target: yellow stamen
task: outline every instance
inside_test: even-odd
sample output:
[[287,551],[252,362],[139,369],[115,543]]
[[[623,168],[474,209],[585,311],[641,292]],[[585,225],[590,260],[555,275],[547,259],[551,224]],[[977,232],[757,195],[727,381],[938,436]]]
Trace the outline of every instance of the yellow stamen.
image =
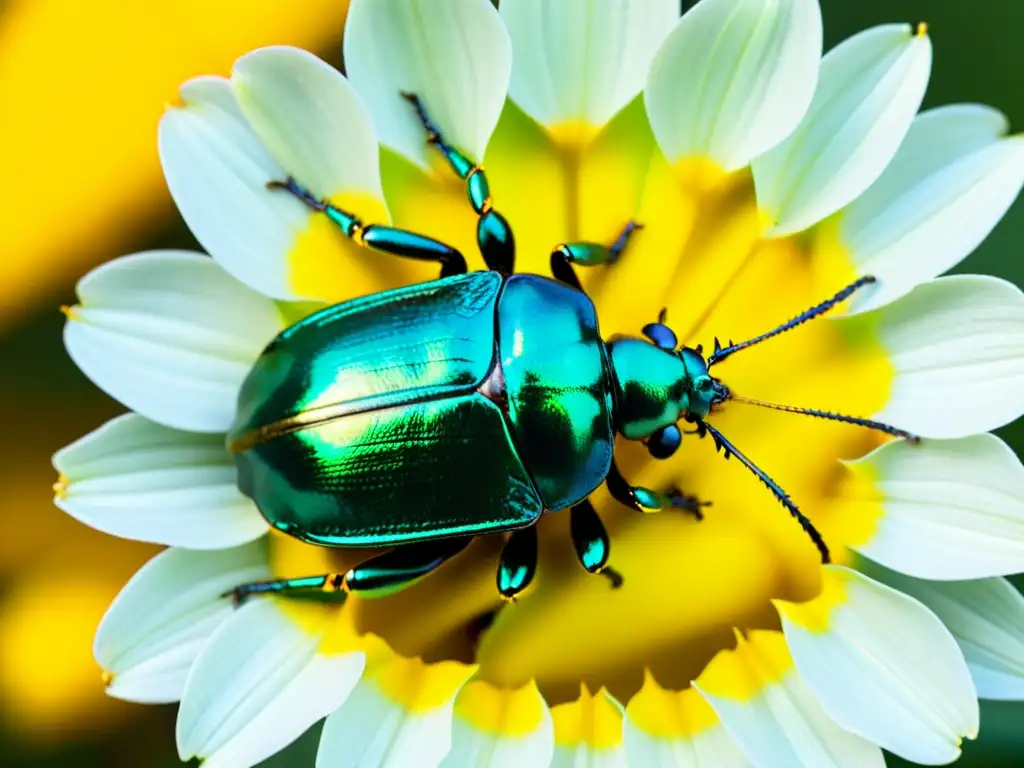
[[68,483],[67,477],[60,473],[57,480],[53,485],[52,488],[57,499],[64,499],[67,497]]
[[109,687],[113,682],[116,676],[111,671],[103,670],[101,674],[101,682],[104,687]]
[[61,305],[59,309],[61,313],[65,315],[68,319],[73,320],[77,320],[76,306],[68,305]]
[[916,28],[916,36],[920,38],[927,36],[928,30],[928,24],[925,22],[919,22]]

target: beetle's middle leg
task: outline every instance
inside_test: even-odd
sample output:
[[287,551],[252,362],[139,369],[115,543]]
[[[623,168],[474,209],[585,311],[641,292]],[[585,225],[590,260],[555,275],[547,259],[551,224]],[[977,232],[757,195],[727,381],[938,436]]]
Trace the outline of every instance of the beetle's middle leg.
[[552,273],[556,279],[579,290],[583,290],[572,264],[595,266],[614,264],[621,256],[634,232],[643,226],[629,220],[611,245],[585,241],[557,245],[553,250],[550,257],[550,265]]
[[464,549],[474,537],[457,537],[402,545],[358,565],[343,574],[330,573],[298,578],[270,580],[239,585],[225,595],[232,595],[236,606],[252,595],[267,594],[301,596],[320,592],[337,595],[353,594],[365,598],[383,597],[399,591],[414,584]]
[[505,217],[494,209],[488,180],[483,168],[469,159],[459,150],[446,142],[439,130],[429,117],[421,100],[415,93],[402,92],[402,96],[412,105],[425,131],[427,142],[438,149],[451,168],[466,185],[468,200],[478,216],[477,239],[479,249],[488,268],[507,275],[514,271],[515,261],[515,244],[512,229]]
[[570,511],[570,529],[572,541],[578,558],[581,564],[588,572],[602,574],[610,580],[612,588],[617,589],[623,585],[623,577],[607,564],[610,551],[610,540],[603,523],[588,499],[585,499],[572,507]]
[[270,181],[267,188],[287,191],[314,210],[323,213],[351,239],[359,245],[378,251],[406,258],[438,262],[441,266],[441,277],[467,273],[467,266],[464,257],[459,251],[440,241],[410,231],[382,225],[364,224],[357,216],[317,197],[291,177],[283,181]]

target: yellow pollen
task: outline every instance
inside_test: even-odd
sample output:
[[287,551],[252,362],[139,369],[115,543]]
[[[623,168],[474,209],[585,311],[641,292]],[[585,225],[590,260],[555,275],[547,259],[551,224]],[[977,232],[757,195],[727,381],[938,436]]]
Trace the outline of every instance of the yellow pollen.
[[925,22],[921,22],[917,24],[916,31],[916,36],[920,38],[925,37],[928,33],[928,24]]
[[75,320],[77,319],[76,306],[68,305],[61,305],[59,309],[61,313],[65,315],[68,319]]
[[68,483],[67,477],[60,473],[57,480],[53,485],[52,488],[57,499],[64,499],[67,497]]
[[109,687],[113,682],[116,676],[111,671],[103,670],[101,674],[101,682],[104,687]]

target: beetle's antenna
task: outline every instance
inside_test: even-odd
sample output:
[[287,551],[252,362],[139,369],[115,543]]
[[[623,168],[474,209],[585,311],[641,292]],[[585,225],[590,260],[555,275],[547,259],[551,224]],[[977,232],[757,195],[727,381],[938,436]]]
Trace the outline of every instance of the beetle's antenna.
[[920,437],[914,434],[890,425],[872,420],[826,411],[772,403],[742,396],[731,394],[729,400],[749,404],[760,407],[790,413],[802,414],[833,421],[857,425],[893,436],[904,439],[912,443],[920,443]]
[[698,422],[697,430],[702,438],[708,432],[712,437],[717,451],[721,451],[726,459],[733,455],[766,486],[797,521],[820,552],[822,563],[830,563],[830,555],[829,550],[820,533],[813,524],[799,509],[792,501],[786,492],[762,470],[743,454],[715,428],[705,422]]
[[791,320],[768,332],[743,342],[736,344],[730,341],[728,346],[722,347],[718,339],[714,339],[714,350],[707,360],[707,364],[709,368],[736,352],[754,345],[790,330],[825,313],[848,298],[859,289],[865,286],[876,282],[876,278],[872,276],[864,276],[852,283],[829,299],[807,310]]

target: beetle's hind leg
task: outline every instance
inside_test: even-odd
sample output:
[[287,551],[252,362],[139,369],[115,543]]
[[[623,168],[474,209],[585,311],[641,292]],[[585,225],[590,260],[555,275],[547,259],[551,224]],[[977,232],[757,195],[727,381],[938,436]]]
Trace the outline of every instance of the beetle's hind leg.
[[355,215],[318,198],[291,176],[285,180],[268,182],[267,187],[288,192],[314,210],[324,214],[341,229],[344,234],[358,244],[370,249],[410,259],[438,262],[441,266],[441,278],[467,272],[466,260],[459,251],[440,241],[409,231],[388,226],[365,224]]
[[530,526],[513,531],[502,550],[496,577],[498,591],[504,599],[511,601],[531,583],[536,573],[538,558],[538,537],[535,523]]
[[364,598],[381,597],[395,593],[417,582],[464,549],[473,537],[457,537],[403,545],[375,557],[354,567],[344,574],[332,573],[306,577],[273,580],[243,584],[226,593],[238,605],[251,596],[261,594],[273,594],[297,597],[314,595],[318,592],[344,598],[349,593]]
[[507,275],[514,271],[515,261],[515,245],[513,232],[507,220],[493,206],[489,183],[483,168],[469,159],[459,150],[446,142],[440,131],[431,120],[421,99],[415,94],[402,91],[401,96],[411,104],[426,134],[427,142],[438,149],[450,167],[461,180],[465,181],[468,200],[478,217],[477,230],[478,246],[488,268]]
[[557,245],[553,250],[550,257],[550,267],[555,278],[564,283],[582,291],[582,287],[573,267],[573,263],[583,266],[594,266],[614,264],[619,260],[634,232],[643,226],[629,220],[611,245],[585,241]]

